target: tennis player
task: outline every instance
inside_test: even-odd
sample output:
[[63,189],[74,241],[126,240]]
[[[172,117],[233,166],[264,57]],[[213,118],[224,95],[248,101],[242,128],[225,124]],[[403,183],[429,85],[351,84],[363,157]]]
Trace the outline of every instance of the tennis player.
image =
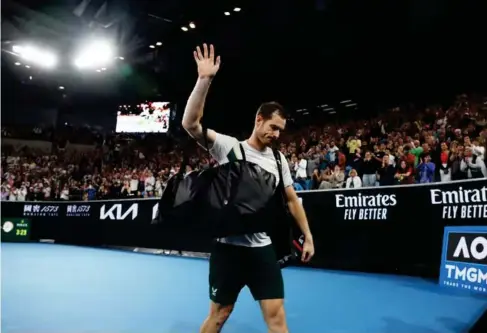
[[[269,333],[288,333],[284,307],[284,289],[282,276],[270,238],[265,232],[252,234],[218,239],[210,257],[209,282],[210,312],[200,329],[200,333],[216,333],[220,331],[234,308],[235,303],[242,288],[248,286],[255,300],[259,302]],[[240,142],[244,149],[247,161],[254,163],[276,176],[277,184],[279,180],[279,172],[271,146],[285,127],[286,121],[284,110],[277,102],[264,103],[257,111],[253,133],[247,140]],[[198,46],[194,52],[194,57],[197,64],[198,80],[187,102],[182,124],[186,131],[204,147],[203,132],[200,121],[203,115],[204,103],[212,80],[218,71],[220,64],[220,56],[216,57],[213,45],[208,46],[204,44],[202,49]],[[280,152],[284,185],[290,211],[305,237],[301,261],[308,262],[314,254],[314,244],[305,213],[292,186],[293,183],[288,164],[284,156]],[[219,133],[209,129],[206,134],[211,154],[221,165],[241,158],[239,142],[236,138]]]

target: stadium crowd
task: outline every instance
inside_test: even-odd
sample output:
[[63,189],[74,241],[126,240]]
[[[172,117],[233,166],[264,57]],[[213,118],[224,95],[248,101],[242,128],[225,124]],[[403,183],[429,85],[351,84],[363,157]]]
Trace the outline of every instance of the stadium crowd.
[[[409,108],[393,108],[373,119],[349,121],[345,123],[316,124],[282,135],[280,149],[288,159],[297,190],[320,190],[338,188],[352,188],[438,182],[487,177],[485,154],[487,145],[487,116],[485,100],[472,102],[466,95],[459,95],[448,109],[435,104],[420,111]],[[48,136],[41,128],[35,128],[29,135],[29,139],[49,139],[53,142],[52,153],[47,154],[28,147],[16,148],[2,144],[1,187],[1,199],[10,201],[41,200],[93,200],[160,196],[169,177],[178,171],[182,160],[182,150],[176,143],[147,137],[136,139],[117,136],[102,137],[89,131],[94,143],[92,150],[82,152],[65,149],[65,142],[70,139],[66,129],[61,137],[55,137],[55,133],[50,130]],[[201,148],[193,151],[186,171],[210,167],[216,163]],[[2,128],[2,137],[17,137],[14,129]],[[87,130],[74,129],[74,137]]]

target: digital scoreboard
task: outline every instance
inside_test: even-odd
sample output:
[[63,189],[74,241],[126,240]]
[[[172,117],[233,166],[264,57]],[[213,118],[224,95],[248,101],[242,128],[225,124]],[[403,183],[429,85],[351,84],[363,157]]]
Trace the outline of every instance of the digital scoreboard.
[[1,217],[1,238],[2,242],[26,242],[30,241],[31,221],[25,218],[7,218]]

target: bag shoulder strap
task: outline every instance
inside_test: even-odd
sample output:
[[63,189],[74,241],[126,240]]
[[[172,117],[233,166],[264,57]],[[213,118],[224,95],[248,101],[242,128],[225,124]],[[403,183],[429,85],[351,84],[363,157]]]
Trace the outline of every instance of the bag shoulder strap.
[[280,152],[276,149],[273,149],[273,153],[277,163],[277,167],[279,176],[279,180],[278,187],[284,196],[284,183],[282,169],[282,161]]
[[204,126],[202,127],[203,137],[204,146],[208,153],[209,155],[210,148],[209,150],[208,133],[208,128]]
[[239,146],[242,157],[242,160],[245,161],[246,161],[246,156],[245,151],[241,143],[239,141]]
[[[189,140],[183,147],[183,157],[181,165],[178,173],[177,174],[180,178],[184,175],[186,168],[187,165],[189,165],[189,155],[188,151],[189,149],[189,143],[194,141],[193,140]],[[208,156],[209,160],[211,160],[211,156],[209,147],[208,136],[208,128],[204,126],[202,126],[203,138],[204,148],[206,149]]]

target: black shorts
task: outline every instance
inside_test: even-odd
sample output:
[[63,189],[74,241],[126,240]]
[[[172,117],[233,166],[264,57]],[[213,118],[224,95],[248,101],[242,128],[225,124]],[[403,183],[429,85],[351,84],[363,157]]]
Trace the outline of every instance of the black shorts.
[[280,265],[277,262],[275,253],[272,245],[261,247],[246,247],[220,243],[215,243],[210,259],[209,282],[209,287],[210,299],[216,303],[223,305],[229,305],[235,303],[240,292],[244,286],[248,286],[255,300],[276,299],[284,299],[284,288]]

